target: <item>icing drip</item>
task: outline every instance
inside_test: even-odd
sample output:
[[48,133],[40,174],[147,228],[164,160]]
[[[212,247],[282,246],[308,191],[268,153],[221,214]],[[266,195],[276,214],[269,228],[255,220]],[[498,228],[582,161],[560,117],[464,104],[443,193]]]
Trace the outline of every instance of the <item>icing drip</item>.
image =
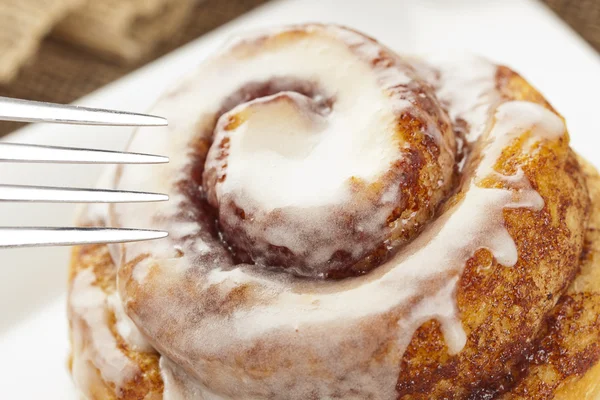
[[122,384],[132,379],[140,370],[119,350],[118,345],[108,325],[107,304],[107,296],[105,292],[93,285],[96,279],[94,274],[91,270],[87,269],[80,272],[73,281],[70,298],[71,320],[86,326],[81,331],[88,331],[92,338],[84,345],[82,337],[74,337],[74,347],[81,350],[75,353],[73,364],[73,377],[79,387],[87,387],[86,383],[94,376],[94,364],[98,368],[104,381],[114,384],[118,393]]
[[211,392],[203,386],[191,379],[190,376],[177,365],[163,356],[160,358],[159,365],[161,372],[161,376],[164,383],[163,400],[234,400],[232,398],[219,396]]
[[498,67],[483,58],[471,55],[466,55],[461,58],[455,56],[449,57],[432,56],[427,59],[428,63],[434,66],[440,73],[439,78],[430,77],[430,81],[435,83],[437,96],[443,104],[447,106],[449,114],[455,126],[460,126],[459,120],[463,120],[469,126],[466,139],[470,142],[477,140],[489,127],[489,117],[493,110],[499,103],[501,98],[495,87],[496,82],[495,75]]
[[122,302],[117,292],[115,292],[107,297],[107,303],[110,309],[114,313],[116,321],[116,330],[126,343],[130,346],[132,350],[143,352],[152,352],[153,348],[144,337],[139,330],[127,315],[124,310]]

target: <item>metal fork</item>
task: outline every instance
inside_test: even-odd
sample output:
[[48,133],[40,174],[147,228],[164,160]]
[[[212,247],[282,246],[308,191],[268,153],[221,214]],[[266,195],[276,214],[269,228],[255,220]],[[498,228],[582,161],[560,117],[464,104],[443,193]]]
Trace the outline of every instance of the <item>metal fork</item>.
[[[161,117],[127,112],[30,101],[0,97],[0,120],[9,121],[61,123],[67,124],[119,126],[167,126],[167,120]],[[167,236],[167,232],[150,230],[121,228],[70,227],[1,227],[0,232],[0,248],[31,246],[67,245],[99,243],[113,243],[157,239]],[[0,162],[71,163],[102,164],[151,164],[169,162],[166,157],[155,155],[89,149],[4,143],[0,143]],[[0,201],[25,202],[109,203],[116,202],[144,202],[169,200],[164,194],[110,190],[35,186],[5,185],[0,184]]]

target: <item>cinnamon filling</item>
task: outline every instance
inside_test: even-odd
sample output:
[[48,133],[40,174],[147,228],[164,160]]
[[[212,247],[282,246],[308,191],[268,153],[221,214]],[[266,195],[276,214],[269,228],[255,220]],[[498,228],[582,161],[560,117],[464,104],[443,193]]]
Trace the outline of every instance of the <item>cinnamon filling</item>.
[[[249,137],[241,143],[245,151],[260,153],[265,151],[285,159],[298,159],[304,166],[321,139],[313,140],[320,130],[327,130],[327,119],[335,108],[335,96],[327,93],[314,82],[287,77],[277,77],[261,82],[247,83],[226,98],[213,119],[212,129],[196,137],[205,138],[192,143],[193,159],[189,179],[179,182],[180,189],[198,211],[199,222],[228,249],[236,264],[251,264],[274,270],[285,270],[297,276],[325,279],[340,279],[365,274],[385,262],[422,229],[423,223],[413,221],[418,214],[425,213],[425,221],[430,220],[449,191],[448,173],[433,169],[434,178],[442,195],[433,200],[430,185],[431,163],[440,157],[441,149],[431,135],[422,133],[432,129],[448,130],[447,116],[439,115],[433,122],[404,109],[390,129],[395,138],[399,156],[391,160],[385,171],[373,180],[353,175],[345,177],[343,184],[346,198],[338,203],[319,205],[319,198],[328,188],[321,188],[312,193],[317,202],[308,206],[284,204],[267,209],[245,192],[228,193],[219,197],[218,186],[227,182],[231,143],[250,118],[254,118],[252,129],[259,130],[257,137]],[[260,128],[270,128],[255,121],[264,108],[273,108],[272,113],[284,120],[281,126],[300,127],[301,134],[273,130],[266,135]],[[412,93],[422,109],[430,110],[437,107],[427,87],[417,86],[411,81],[408,86],[394,91],[406,90]],[[307,181],[300,168],[290,171],[290,187],[295,187],[294,179]],[[313,213],[316,224],[307,227],[306,213]],[[302,243],[302,248],[290,248],[286,243]],[[333,162],[319,166],[325,169],[336,167]],[[345,151],[335,146],[330,151]],[[270,124],[273,118],[265,113]]]

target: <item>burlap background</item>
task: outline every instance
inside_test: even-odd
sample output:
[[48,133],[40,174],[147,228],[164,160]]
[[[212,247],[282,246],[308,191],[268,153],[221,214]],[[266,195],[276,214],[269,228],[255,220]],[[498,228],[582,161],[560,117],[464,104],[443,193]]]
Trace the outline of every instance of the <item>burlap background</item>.
[[[44,41],[35,58],[23,68],[15,80],[8,85],[0,86],[0,96],[5,96],[65,103],[70,102],[122,76],[144,64],[190,41],[263,3],[269,0],[205,0],[195,6],[187,23],[180,29],[176,29],[170,40],[164,43],[134,64],[125,64],[101,58],[80,48],[75,47],[57,38],[49,38]],[[542,0],[596,48],[600,52],[600,0]],[[0,121],[0,136],[18,128],[20,124]]]

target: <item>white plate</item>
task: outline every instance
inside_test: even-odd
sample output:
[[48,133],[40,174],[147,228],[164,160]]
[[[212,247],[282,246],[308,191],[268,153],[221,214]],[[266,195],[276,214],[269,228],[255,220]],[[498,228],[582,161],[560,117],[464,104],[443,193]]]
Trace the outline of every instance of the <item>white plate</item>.
[[[533,83],[567,119],[575,149],[599,166],[600,122],[597,96],[600,92],[600,57],[589,46],[541,4],[530,0],[481,1],[477,0],[406,0],[283,0],[267,5],[219,29],[83,99],[83,104],[141,111],[146,110],[166,86],[196,65],[228,36],[246,29],[295,22],[317,21],[342,23],[366,32],[401,52],[416,53],[434,51],[472,51],[513,67]],[[0,379],[2,390],[0,397],[10,399],[65,399],[76,398],[65,367],[68,348],[64,298],[68,258],[68,248],[0,251]],[[122,149],[131,130],[125,129],[39,125],[24,129],[7,137],[7,141],[114,149]],[[92,166],[1,165],[0,174],[2,183],[21,183],[81,186],[93,186],[101,168]],[[72,220],[73,205],[0,204],[1,225],[66,225]]]

